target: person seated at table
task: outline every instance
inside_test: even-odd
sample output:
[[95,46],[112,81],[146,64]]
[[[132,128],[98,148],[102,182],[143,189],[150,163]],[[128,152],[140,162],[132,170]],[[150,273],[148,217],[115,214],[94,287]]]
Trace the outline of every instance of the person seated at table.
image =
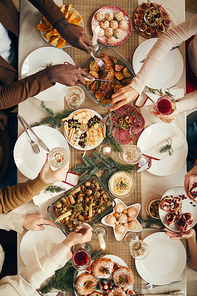
[[58,244],[54,243],[50,240],[45,241],[45,255],[40,259],[35,246],[31,251],[31,256],[28,262],[26,267],[22,270],[20,274],[13,276],[7,276],[0,280],[0,294],[4,296],[17,295],[26,296],[30,295],[38,289],[45,280],[53,275],[56,270],[62,267],[71,259],[72,255],[70,250],[73,245],[80,243],[84,243],[90,241],[92,233],[92,228],[87,224],[90,227],[86,230],[80,226],[76,228],[75,232],[70,233],[67,237],[62,243]]
[[[187,239],[190,256],[192,265],[190,266],[193,267],[196,271],[197,269],[197,242],[196,240],[197,226],[195,226],[194,229],[190,229],[190,230],[184,233],[179,232],[175,232],[168,230],[170,229],[164,229],[166,230],[166,234],[172,239],[176,239],[175,240],[184,238]],[[196,160],[196,165],[185,175],[185,179],[184,184],[186,194],[188,195],[188,192],[190,187],[193,183],[197,183],[197,162]]]
[[[13,4],[12,0],[0,1],[0,109],[8,109],[52,86],[57,82],[66,85],[71,86],[77,83],[85,83],[84,77],[92,78],[93,77],[80,68],[69,64],[54,65],[36,73],[18,81],[17,81],[17,53],[18,21],[18,12]],[[53,0],[29,0],[47,19],[61,35],[68,42],[73,46],[90,53],[89,45],[91,45],[91,41],[86,37],[84,28],[75,25],[68,22],[58,6],[54,2]]]
[[[180,45],[184,41],[195,35],[188,45],[188,57],[187,68],[191,68],[186,72],[190,74],[190,82],[193,86],[193,90],[197,90],[197,14],[192,17],[192,18],[169,30],[160,36],[155,44],[148,54],[141,68],[134,78],[133,78],[131,83],[125,87],[122,88],[118,91],[112,96],[112,104],[116,104],[109,110],[114,110],[120,107],[125,104],[132,102],[141,94],[149,78],[155,69],[173,47]],[[181,99],[180,104],[177,103],[177,111],[180,112],[184,110],[186,105],[186,107],[191,109],[197,107],[197,92],[194,92]],[[156,115],[161,118],[160,115],[153,113]]]

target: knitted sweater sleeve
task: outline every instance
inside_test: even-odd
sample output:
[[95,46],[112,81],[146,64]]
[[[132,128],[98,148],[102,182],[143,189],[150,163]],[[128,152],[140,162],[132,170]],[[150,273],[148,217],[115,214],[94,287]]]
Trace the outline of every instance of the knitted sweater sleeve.
[[155,69],[159,64],[165,57],[172,47],[179,45],[184,41],[188,39],[192,36],[197,34],[197,15],[194,15],[192,18],[182,23],[174,28],[169,30],[160,37],[155,44],[148,54],[147,57],[140,70],[129,85],[133,88],[140,94],[143,90],[149,78]]
[[12,210],[26,203],[32,199],[35,195],[39,195],[40,191],[45,189],[49,184],[48,184],[44,182],[39,174],[36,178],[32,180],[28,180],[27,182],[23,183],[19,183],[16,185],[12,186],[8,186],[4,189],[0,189],[0,214],[5,213],[7,213]]

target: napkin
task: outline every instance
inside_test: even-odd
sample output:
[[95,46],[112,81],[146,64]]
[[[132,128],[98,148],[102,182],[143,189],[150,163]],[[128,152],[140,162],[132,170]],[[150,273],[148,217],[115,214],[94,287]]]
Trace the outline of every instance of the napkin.
[[[66,177],[65,181],[59,182],[54,183],[55,186],[58,186],[62,188],[62,189],[62,193],[67,191],[69,190],[78,184],[79,177],[80,176],[76,174],[71,172],[68,172]],[[42,190],[40,194],[38,196],[34,196],[33,201],[36,206],[40,206],[48,200],[57,195],[61,193],[61,192],[53,192],[55,193],[49,192],[45,192],[45,190]]]
[[172,153],[178,149],[181,148],[184,143],[182,138],[181,138],[180,134],[177,134],[170,137],[171,138],[166,139],[150,149],[144,152],[143,151],[143,156],[144,155],[150,158],[155,158],[159,160],[165,158],[163,157],[169,156],[169,152],[167,149],[166,151],[161,153],[160,150],[163,147],[171,144],[171,149]]
[[[149,91],[144,91],[146,92],[142,92],[140,96],[135,100],[135,106],[137,107],[141,107],[150,105],[157,102],[155,101],[160,97],[162,96],[156,92],[156,94],[153,93]],[[184,97],[184,89],[182,88],[177,87],[179,86],[175,86],[166,90],[167,91],[172,94],[174,99],[177,100],[178,100],[183,97]],[[165,93],[165,90],[161,92]]]
[[0,243],[0,272],[1,272],[4,261],[5,255],[5,253]]

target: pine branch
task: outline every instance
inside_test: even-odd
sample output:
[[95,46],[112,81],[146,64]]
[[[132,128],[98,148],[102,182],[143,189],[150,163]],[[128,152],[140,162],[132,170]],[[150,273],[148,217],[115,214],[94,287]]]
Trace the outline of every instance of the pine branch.
[[107,126],[106,124],[106,135],[103,141],[103,143],[105,143],[109,144],[114,152],[120,152],[122,151],[121,144],[113,138],[112,134],[111,133],[111,127],[110,122],[109,120],[109,125]]

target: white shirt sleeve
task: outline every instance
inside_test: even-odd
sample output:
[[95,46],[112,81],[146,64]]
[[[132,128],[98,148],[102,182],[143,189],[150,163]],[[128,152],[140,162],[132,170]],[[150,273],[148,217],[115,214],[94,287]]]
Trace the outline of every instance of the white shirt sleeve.
[[63,243],[57,244],[54,243],[50,240],[45,241],[45,242],[45,255],[41,258],[39,258],[36,248],[37,247],[33,247],[31,251],[31,255],[30,259],[27,264],[26,268],[22,270],[21,274],[14,276],[8,276],[3,278],[0,282],[0,295],[7,296],[26,296],[30,295],[37,290],[46,279],[54,274],[56,270],[64,266],[71,257],[71,252],[69,248]]
[[22,225],[23,225],[23,221],[26,214],[26,212],[25,208],[21,207],[18,208],[10,212],[5,214],[1,214],[0,217],[0,229],[3,229],[9,231],[9,230],[13,230],[17,232],[22,233],[24,229]]
[[182,113],[180,112],[186,111],[193,110],[197,108],[197,91],[195,91],[190,93],[189,93],[184,96],[183,98],[176,102],[177,112],[178,113]]

